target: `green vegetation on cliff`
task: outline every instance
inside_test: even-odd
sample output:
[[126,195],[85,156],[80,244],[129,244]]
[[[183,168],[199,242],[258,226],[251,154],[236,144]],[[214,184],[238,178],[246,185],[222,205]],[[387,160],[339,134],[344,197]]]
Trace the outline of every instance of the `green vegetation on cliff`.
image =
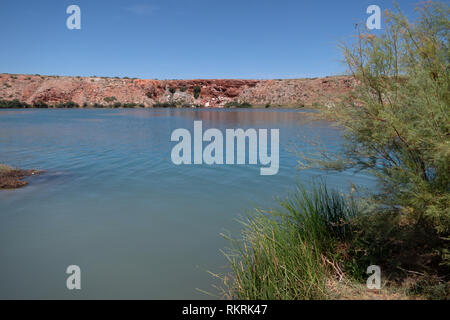
[[[281,202],[281,209],[270,212],[258,212],[249,216],[245,222],[241,239],[230,239],[231,249],[226,255],[234,272],[223,277],[226,295],[233,298],[252,299],[317,299],[342,297],[341,283],[365,283],[367,266],[375,265],[381,266],[384,289],[403,291],[403,297],[414,296],[433,299],[450,299],[450,170],[449,109],[450,103],[449,78],[449,5],[438,2],[427,3],[418,8],[420,16],[416,23],[410,23],[400,11],[387,13],[384,33],[379,37],[362,30],[355,44],[343,47],[346,62],[357,83],[356,90],[338,105],[324,109],[322,114],[335,120],[343,129],[347,142],[344,152],[337,154],[325,151],[318,155],[302,156],[302,168],[333,170],[364,170],[373,174],[378,180],[379,189],[357,199],[327,191],[325,187],[316,187],[308,192],[303,189],[297,190],[293,197]],[[393,293],[391,298],[401,298]],[[364,298],[357,295],[352,298]]]

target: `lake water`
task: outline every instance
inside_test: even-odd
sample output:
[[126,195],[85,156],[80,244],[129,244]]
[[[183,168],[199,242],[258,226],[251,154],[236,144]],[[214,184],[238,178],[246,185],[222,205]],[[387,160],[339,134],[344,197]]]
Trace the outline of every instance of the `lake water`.
[[[0,162],[23,168],[44,169],[47,173],[27,179],[31,183],[23,189],[0,191],[0,299],[20,298],[99,299],[133,298],[138,299],[210,299],[196,288],[215,293],[212,285],[217,283],[206,271],[220,273],[228,271],[226,261],[219,250],[228,245],[219,233],[229,231],[236,236],[239,231],[238,218],[254,207],[270,207],[276,204],[275,196],[285,196],[299,182],[307,183],[324,172],[310,170],[301,172],[296,168],[298,158],[291,150],[294,142],[300,142],[301,151],[314,148],[302,139],[320,139],[328,149],[338,149],[342,142],[340,131],[329,122],[315,121],[304,110],[275,110],[145,109],[41,110],[0,110]],[[172,164],[170,154],[175,143],[170,141],[171,132],[178,128],[193,129],[193,120],[202,120],[204,129],[211,128],[280,128],[280,170],[276,176],[260,176],[260,165],[178,166]],[[339,173],[324,176],[331,187],[346,189],[350,182],[366,185],[373,183],[370,177],[360,174]],[[66,267],[77,264],[81,269],[81,290],[69,291],[66,287]]]

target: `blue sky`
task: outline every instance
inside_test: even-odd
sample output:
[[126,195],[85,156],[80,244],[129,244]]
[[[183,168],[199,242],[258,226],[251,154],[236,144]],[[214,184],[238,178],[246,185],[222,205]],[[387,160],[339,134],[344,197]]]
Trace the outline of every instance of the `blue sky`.
[[[0,4],[0,33],[3,47],[0,51],[0,72],[55,75],[110,76],[168,79],[219,78],[252,78],[256,79],[314,77],[346,73],[337,43],[350,40],[355,33],[354,24],[367,20],[366,8],[372,4],[379,5],[382,10],[393,7],[392,0],[258,0],[183,0],[69,0],[42,0],[36,1],[14,0],[3,0]],[[76,3],[81,9],[81,30],[68,30],[66,26],[66,7]],[[404,12],[410,15],[417,0],[397,0]]]

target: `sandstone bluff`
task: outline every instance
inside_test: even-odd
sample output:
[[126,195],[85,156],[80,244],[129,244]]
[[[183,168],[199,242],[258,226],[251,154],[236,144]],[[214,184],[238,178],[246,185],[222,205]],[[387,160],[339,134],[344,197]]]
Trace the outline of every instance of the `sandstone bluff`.
[[214,79],[206,80],[147,80],[126,78],[53,76],[0,74],[0,99],[9,101],[16,100],[32,105],[44,104],[51,106],[71,102],[87,107],[95,105],[134,104],[144,107],[151,107],[160,104],[175,106],[190,106],[223,107],[233,102],[265,106],[291,106],[296,107],[332,104],[338,100],[340,96],[351,90],[354,84],[352,78],[345,76],[339,76],[309,79],[253,80]]

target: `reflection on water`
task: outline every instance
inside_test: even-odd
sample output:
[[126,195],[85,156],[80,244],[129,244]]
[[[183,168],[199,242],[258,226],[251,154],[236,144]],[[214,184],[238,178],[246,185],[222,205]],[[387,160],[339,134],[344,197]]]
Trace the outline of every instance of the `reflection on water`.
[[[210,290],[214,281],[205,271],[226,272],[226,262],[218,250],[227,244],[218,234],[226,230],[237,232],[238,224],[233,220],[253,207],[269,207],[275,204],[274,196],[284,196],[297,181],[306,183],[323,172],[311,171],[298,172],[296,156],[285,149],[300,136],[320,139],[329,150],[339,148],[341,144],[340,132],[328,122],[312,120],[306,111],[290,110],[131,109],[114,110],[0,110],[0,162],[22,167],[47,170],[42,176],[30,178],[30,185],[23,189],[0,192],[0,298],[157,298],[179,298],[208,299],[195,288]],[[259,166],[174,166],[170,160],[172,130],[179,128],[192,129],[194,120],[203,120],[203,128],[280,128],[280,170],[277,176],[259,176]],[[369,176],[344,174],[327,175],[327,182],[335,188],[347,188],[349,181],[361,184],[371,184]],[[66,267],[72,264],[80,265],[82,273],[82,290],[77,292],[65,289]],[[313,148],[306,144],[301,148]]]

